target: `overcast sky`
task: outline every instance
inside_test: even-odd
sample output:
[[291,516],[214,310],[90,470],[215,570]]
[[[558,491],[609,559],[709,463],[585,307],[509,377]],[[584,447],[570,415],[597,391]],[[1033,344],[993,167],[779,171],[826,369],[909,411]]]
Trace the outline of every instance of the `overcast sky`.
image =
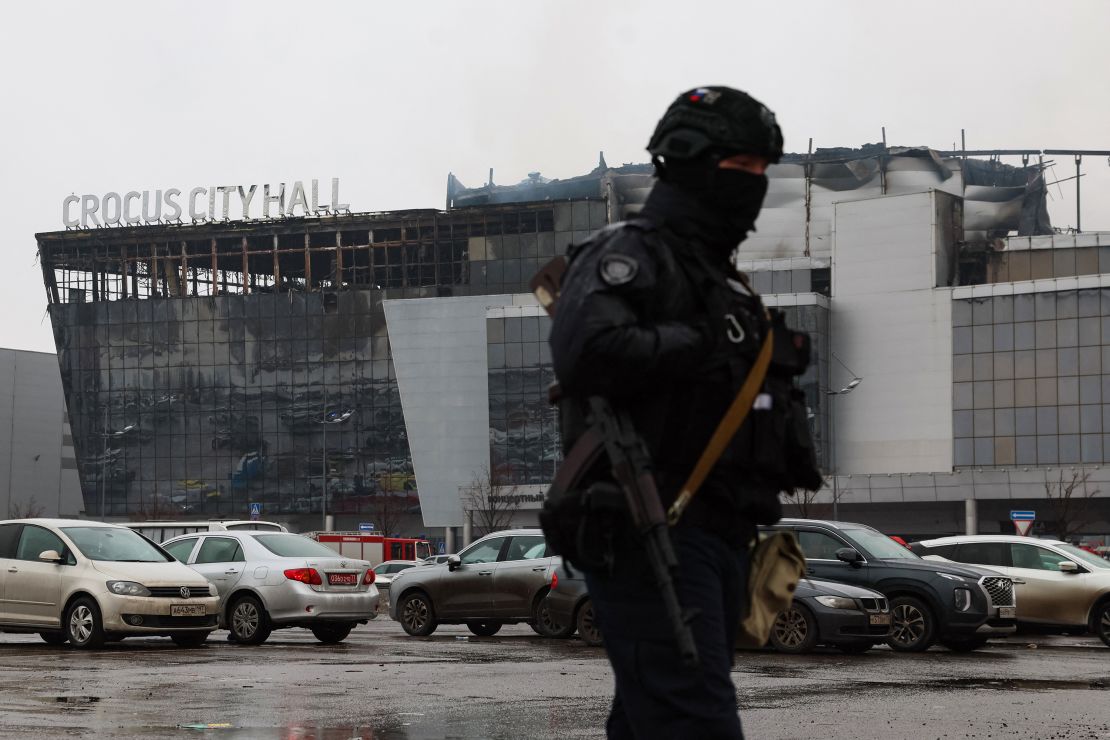
[[[514,184],[533,170],[557,179],[592,170],[602,149],[609,164],[647,161],[644,147],[657,118],[679,91],[702,84],[726,84],[752,92],[778,114],[789,150],[859,144],[879,141],[885,125],[889,144],[952,148],[966,128],[968,148],[1110,148],[1110,2],[991,1],[853,2],[581,2],[577,0],[490,2],[127,2],[40,2],[11,3],[0,31],[0,144],[4,291],[0,295],[0,347],[54,351],[33,234],[62,229],[62,201],[67,195],[286,182],[341,178],[341,198],[355,211],[443,207],[448,171],[470,186],[481,185],[493,167],[498,184]],[[1104,157],[1084,160],[1083,230],[1110,229],[1110,165]],[[1052,189],[1051,213],[1055,226],[1075,225],[1074,180]],[[1056,166],[1053,179],[1075,174],[1069,158]]]

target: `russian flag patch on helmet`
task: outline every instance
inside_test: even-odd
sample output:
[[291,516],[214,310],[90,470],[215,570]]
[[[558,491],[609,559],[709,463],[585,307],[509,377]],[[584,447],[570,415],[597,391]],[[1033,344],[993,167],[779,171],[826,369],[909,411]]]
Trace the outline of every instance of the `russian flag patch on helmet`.
[[695,103],[702,102],[706,104],[713,104],[720,96],[719,92],[705,88],[698,88],[688,94],[688,100]]

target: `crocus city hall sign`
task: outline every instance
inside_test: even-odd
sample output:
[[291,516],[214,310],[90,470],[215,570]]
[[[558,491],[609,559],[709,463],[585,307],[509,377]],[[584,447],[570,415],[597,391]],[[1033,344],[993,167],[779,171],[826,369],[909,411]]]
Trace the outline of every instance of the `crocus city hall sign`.
[[224,186],[194,187],[185,195],[178,189],[130,191],[122,195],[112,191],[100,197],[93,195],[69,195],[63,200],[62,209],[63,221],[66,228],[85,228],[103,226],[138,225],[180,221],[185,217],[194,222],[229,220],[233,202],[239,219],[246,220],[260,217],[252,214],[252,205],[262,218],[276,218],[314,215],[322,211],[349,211],[349,204],[339,202],[339,178],[331,178],[330,201],[320,201],[319,180],[311,179],[308,191],[301,181],[295,181],[288,190],[285,183],[243,186]]

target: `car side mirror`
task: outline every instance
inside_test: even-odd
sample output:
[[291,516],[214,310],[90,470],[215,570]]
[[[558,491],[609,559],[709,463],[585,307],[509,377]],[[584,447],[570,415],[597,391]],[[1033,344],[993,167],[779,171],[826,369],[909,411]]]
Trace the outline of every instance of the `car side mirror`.
[[859,565],[863,560],[862,556],[856,549],[847,547],[836,550],[835,554],[837,559],[850,564],[854,567],[860,567]]
[[1061,572],[1074,574],[1079,572],[1079,566],[1074,562],[1065,560],[1058,563],[1058,567]]
[[63,563],[65,561],[60,554],[55,550],[48,550],[40,553],[38,559],[42,561],[53,562],[59,564]]
[[447,558],[447,563],[449,571],[453,571],[460,567],[462,563],[461,558],[457,555],[452,555]]

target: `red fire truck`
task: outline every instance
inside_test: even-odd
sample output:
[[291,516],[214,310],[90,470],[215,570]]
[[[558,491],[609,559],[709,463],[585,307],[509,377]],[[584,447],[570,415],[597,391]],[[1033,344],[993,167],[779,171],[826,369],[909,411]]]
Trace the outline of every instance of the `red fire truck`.
[[327,532],[315,532],[309,535],[316,540],[337,551],[340,555],[369,561],[373,566],[388,560],[411,560],[429,558],[434,552],[431,543],[422,539],[391,537],[366,532],[352,531],[331,531]]

